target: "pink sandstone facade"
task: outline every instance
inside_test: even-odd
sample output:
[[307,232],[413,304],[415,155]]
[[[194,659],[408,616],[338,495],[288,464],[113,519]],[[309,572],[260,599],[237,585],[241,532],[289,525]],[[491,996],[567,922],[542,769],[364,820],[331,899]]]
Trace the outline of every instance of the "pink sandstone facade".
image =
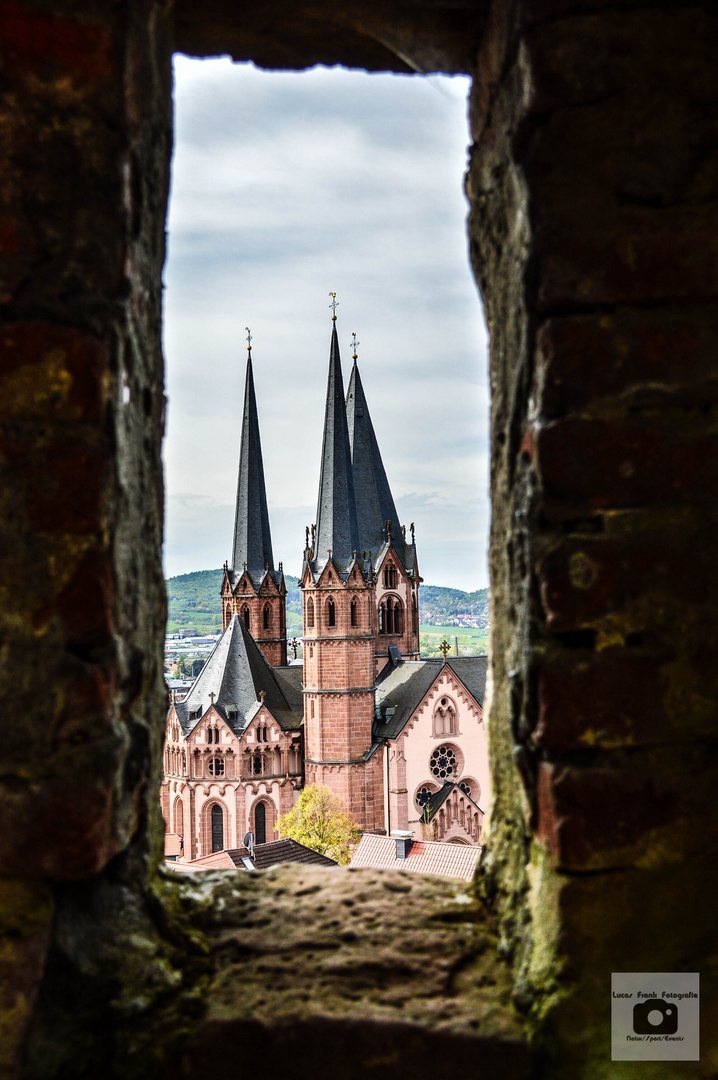
[[167,717],[162,804],[168,832],[175,834],[185,859],[203,857],[225,848],[239,847],[247,830],[261,842],[274,839],[277,818],[292,808],[303,785],[320,782],[336,792],[364,832],[407,830],[417,839],[478,845],[490,791],[487,741],[483,715],[486,658],[454,658],[444,662],[419,659],[419,575],[413,525],[409,542],[397,515],[372,426],[356,361],[345,400],[336,330],[333,325],[323,449],[316,524],[307,529],[302,573],[304,664],[287,666],[284,575],[273,564],[250,353],[248,360],[232,567],[225,563],[221,592],[223,636],[184,701],[173,702]]

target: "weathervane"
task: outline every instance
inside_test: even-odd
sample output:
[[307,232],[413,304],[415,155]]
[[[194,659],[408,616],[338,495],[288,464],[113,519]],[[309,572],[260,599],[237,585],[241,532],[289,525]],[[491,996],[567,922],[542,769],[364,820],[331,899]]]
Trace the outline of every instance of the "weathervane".
[[361,343],[356,340],[356,333],[353,331],[352,338],[353,355],[352,357],[355,362],[357,359],[357,346]]
[[252,348],[251,343],[252,339],[252,335],[249,327],[244,327],[247,331],[247,348],[250,353]]
[[328,294],[332,297],[332,301],[329,307],[332,308],[333,313],[332,317],[332,321],[336,323],[336,307],[338,306],[338,302],[336,300],[336,292],[331,292]]

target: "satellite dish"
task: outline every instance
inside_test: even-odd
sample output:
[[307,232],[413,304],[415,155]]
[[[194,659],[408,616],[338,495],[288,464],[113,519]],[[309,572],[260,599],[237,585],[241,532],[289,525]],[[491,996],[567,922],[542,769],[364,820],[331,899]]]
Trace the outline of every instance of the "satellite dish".
[[249,849],[254,843],[254,836],[251,831],[246,833],[243,839],[243,845]]

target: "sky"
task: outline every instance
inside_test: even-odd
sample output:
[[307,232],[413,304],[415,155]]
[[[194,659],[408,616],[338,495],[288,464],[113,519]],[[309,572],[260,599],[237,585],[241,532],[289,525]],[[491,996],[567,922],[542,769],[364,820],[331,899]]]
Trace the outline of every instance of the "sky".
[[305,526],[315,522],[331,329],[330,292],[337,292],[337,324],[346,389],[351,371],[351,334],[356,331],[360,369],[369,408],[401,522],[415,523],[419,568],[425,583],[469,590],[487,586],[488,480],[488,402],[487,335],[480,299],[469,268],[463,177],[467,163],[466,79],[369,74],[325,67],[299,73],[270,73],[224,59],[201,61],[175,58],[175,138],[165,274],[164,343],[167,377],[165,572],[168,576],[221,566],[231,553],[246,357],[246,327],[252,328],[252,353],[274,556],[291,575],[300,573]]

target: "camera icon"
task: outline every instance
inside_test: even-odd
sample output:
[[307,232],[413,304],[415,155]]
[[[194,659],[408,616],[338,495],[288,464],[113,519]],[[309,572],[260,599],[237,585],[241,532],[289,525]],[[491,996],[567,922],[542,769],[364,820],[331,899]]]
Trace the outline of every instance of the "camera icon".
[[678,1025],[678,1010],[676,1005],[666,1003],[663,999],[655,998],[650,998],[645,1001],[635,1005],[633,1011],[633,1029],[635,1034],[644,1035],[671,1035],[676,1033]]

